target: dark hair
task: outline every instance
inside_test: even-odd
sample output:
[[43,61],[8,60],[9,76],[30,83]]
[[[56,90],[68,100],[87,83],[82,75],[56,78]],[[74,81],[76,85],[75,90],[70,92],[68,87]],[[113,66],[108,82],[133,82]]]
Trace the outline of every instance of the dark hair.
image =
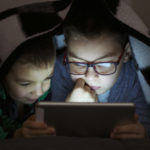
[[16,51],[19,50],[21,50],[21,54],[20,58],[21,58],[27,62],[27,63],[31,63],[35,65],[35,66],[39,66],[43,65],[48,66],[49,64],[54,62],[55,58],[55,50],[52,38],[48,35],[41,35],[43,36],[36,37],[27,41],[19,46],[20,47],[17,47]]
[[110,36],[114,36],[122,46],[123,47],[124,47],[128,40],[128,34],[125,26],[111,15],[107,9],[106,6],[103,1],[99,0],[100,1],[88,1],[90,0],[80,2],[79,1],[75,3],[72,9],[69,13],[66,19],[63,27],[64,29],[65,39],[67,43],[69,39],[72,35],[72,33],[77,33],[82,35],[86,37],[87,38],[96,37],[94,36],[99,36],[104,33],[109,33]]
[[38,67],[43,67],[43,66],[47,67],[50,63],[51,64],[53,65],[55,60],[55,49],[52,38],[50,34],[45,34],[43,35],[42,35],[29,39],[18,46],[12,53],[8,58],[3,65],[0,70],[0,78],[1,80],[4,78],[11,68],[16,61],[20,61],[23,63],[30,63]]

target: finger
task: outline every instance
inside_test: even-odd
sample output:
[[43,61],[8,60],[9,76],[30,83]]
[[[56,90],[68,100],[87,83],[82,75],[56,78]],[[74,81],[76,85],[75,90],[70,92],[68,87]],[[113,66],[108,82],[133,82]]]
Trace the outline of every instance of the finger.
[[139,123],[135,123],[137,124],[132,124],[119,126],[115,128],[114,128],[113,132],[118,134],[125,133],[136,133],[134,134],[144,133],[145,131],[144,127]]
[[98,101],[98,99],[96,95],[94,99],[95,101],[93,102],[97,103]]
[[23,127],[33,129],[39,129],[43,128],[44,129],[48,127],[47,124],[43,123],[44,122],[40,122],[33,120],[29,120],[31,119],[28,120],[23,123]]
[[55,127],[50,127],[48,128],[50,132],[50,135],[56,135],[56,131]]
[[90,93],[92,93],[92,91],[89,86],[85,85],[84,88],[84,90]]
[[132,138],[136,139],[140,139],[145,137],[144,136],[140,134],[130,134],[126,133],[122,134],[113,134],[113,132],[110,136],[111,138],[116,139],[134,139]]
[[35,118],[36,118],[34,114],[32,115],[27,119],[30,120],[35,120]]
[[80,79],[76,80],[76,83],[74,88],[83,88],[85,84],[85,82],[82,78],[78,78]]
[[23,131],[23,136],[26,137],[42,136],[45,135],[56,135],[56,130],[54,128],[50,127],[46,129],[34,129],[24,128]]
[[126,133],[136,133],[137,131],[136,126],[134,125],[123,125],[125,126],[120,126],[115,128],[113,131],[113,132],[117,134]]
[[96,91],[92,91],[92,93],[91,93],[93,98],[95,99],[95,102],[98,102],[98,98],[96,93],[94,92]]

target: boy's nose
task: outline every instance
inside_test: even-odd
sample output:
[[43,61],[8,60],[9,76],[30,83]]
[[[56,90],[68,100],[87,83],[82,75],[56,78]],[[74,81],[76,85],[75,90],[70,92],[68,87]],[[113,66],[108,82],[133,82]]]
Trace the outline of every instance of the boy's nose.
[[42,85],[37,85],[33,93],[37,96],[40,96],[44,93]]
[[91,80],[92,80],[97,77],[98,77],[98,75],[95,71],[93,67],[89,67],[86,74],[85,73],[85,77]]

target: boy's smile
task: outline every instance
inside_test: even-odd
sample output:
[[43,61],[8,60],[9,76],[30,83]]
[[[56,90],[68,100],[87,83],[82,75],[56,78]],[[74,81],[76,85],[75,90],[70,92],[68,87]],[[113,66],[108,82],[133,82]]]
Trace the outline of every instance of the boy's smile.
[[[117,40],[107,34],[103,34],[100,36],[98,36],[94,38],[88,39],[82,36],[79,36],[76,38],[71,37],[69,41],[68,42],[68,59],[69,61],[78,62],[116,62],[123,51],[123,49]],[[104,93],[112,87],[115,83],[119,75],[121,66],[123,62],[123,57],[117,67],[117,68],[116,72],[110,75],[101,75],[95,72],[93,68],[94,67],[89,67],[87,73],[83,75],[73,75],[71,74],[72,79],[75,81],[79,78],[83,78],[88,86],[92,89],[96,91],[96,94],[100,94]]]
[[16,101],[23,102],[21,103],[31,104],[33,103],[50,88],[51,77],[53,73],[53,66],[45,67],[42,68],[36,67],[28,63],[28,64],[15,63],[12,68],[11,70],[6,77],[6,81],[5,86],[8,90],[6,90],[10,92],[8,94]]

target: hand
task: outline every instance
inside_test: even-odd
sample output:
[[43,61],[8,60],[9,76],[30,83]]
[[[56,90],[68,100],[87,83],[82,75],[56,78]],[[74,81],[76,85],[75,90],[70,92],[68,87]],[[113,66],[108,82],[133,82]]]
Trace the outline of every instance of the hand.
[[123,125],[119,125],[113,129],[112,133],[110,135],[111,138],[116,139],[134,139],[132,138],[136,139],[140,139],[145,137],[145,130],[143,126],[143,125],[138,122],[138,116],[139,115],[135,114],[135,123]]
[[23,124],[22,128],[17,129],[15,133],[14,132],[14,137],[32,137],[46,135],[56,135],[56,132],[54,128],[52,127],[50,127],[44,123],[36,121],[35,116],[36,115],[33,115],[27,119]]
[[82,79],[78,79],[76,82],[76,84],[73,90],[69,96],[67,97],[66,102],[97,102],[98,99],[96,94],[94,90],[93,92],[92,88],[91,90],[90,87],[86,85],[85,81]]

